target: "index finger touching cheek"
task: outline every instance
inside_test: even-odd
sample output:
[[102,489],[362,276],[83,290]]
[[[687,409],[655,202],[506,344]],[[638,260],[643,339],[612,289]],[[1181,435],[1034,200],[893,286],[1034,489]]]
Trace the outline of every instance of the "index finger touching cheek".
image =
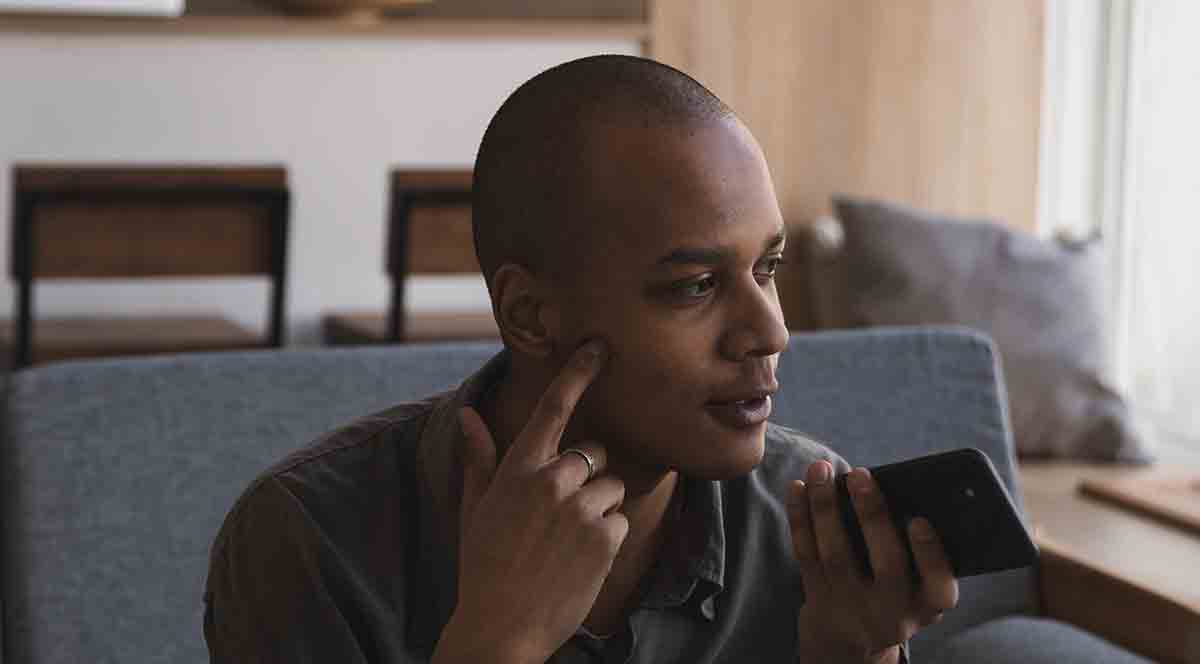
[[517,457],[520,461],[540,466],[558,454],[559,442],[574,411],[584,393],[604,366],[607,355],[606,345],[600,339],[592,339],[578,348],[543,394],[529,420],[510,450],[510,455]]

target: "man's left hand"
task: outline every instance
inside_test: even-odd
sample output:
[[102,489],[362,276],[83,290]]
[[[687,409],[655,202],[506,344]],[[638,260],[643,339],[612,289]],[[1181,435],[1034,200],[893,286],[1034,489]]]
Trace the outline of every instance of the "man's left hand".
[[918,518],[909,525],[908,535],[921,580],[918,586],[910,576],[907,552],[892,522],[886,504],[876,482],[864,467],[851,471],[848,486],[869,553],[874,579],[862,574],[840,516],[834,486],[832,465],[820,460],[810,465],[806,481],[793,482],[788,508],[794,550],[803,579],[805,602],[798,615],[800,650],[808,661],[892,663],[898,660],[898,645],[908,640],[923,627],[940,621],[943,612],[957,605],[958,585],[938,537],[927,520]]

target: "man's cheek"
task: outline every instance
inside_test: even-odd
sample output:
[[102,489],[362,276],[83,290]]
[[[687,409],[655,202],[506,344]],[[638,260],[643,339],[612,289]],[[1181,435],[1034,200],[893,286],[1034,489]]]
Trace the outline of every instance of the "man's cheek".
[[648,407],[672,401],[672,396],[686,391],[687,377],[696,373],[696,365],[703,361],[699,355],[690,351],[685,341],[665,334],[653,324],[643,324],[628,330],[626,334],[608,336],[606,340],[610,346],[606,365],[594,384],[595,391],[607,393],[609,403],[619,403],[634,410],[644,410]]
[[663,384],[649,381],[636,361],[629,361],[629,355],[621,357],[611,356],[605,368],[588,389],[586,397],[589,407],[589,415],[599,420],[615,418],[627,418],[634,414],[656,406],[654,397],[657,390],[652,386]]

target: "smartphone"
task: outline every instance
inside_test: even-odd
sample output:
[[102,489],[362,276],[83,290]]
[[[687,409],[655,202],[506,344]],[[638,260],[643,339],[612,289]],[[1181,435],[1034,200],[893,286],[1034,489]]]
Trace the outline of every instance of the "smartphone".
[[[893,522],[908,553],[910,573],[919,580],[907,533],[907,522],[918,516],[929,520],[942,543],[956,577],[961,578],[1024,567],[1036,563],[1038,551],[992,463],[982,451],[974,448],[963,448],[868,469],[883,493]],[[860,566],[868,578],[873,578],[867,547],[848,490],[845,473],[836,478],[837,496],[842,519]]]

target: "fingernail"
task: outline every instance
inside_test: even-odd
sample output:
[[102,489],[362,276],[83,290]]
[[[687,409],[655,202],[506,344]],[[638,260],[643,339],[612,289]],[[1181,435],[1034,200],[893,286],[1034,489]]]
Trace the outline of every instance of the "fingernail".
[[910,521],[909,527],[912,538],[917,541],[926,542],[933,541],[935,534],[930,524],[925,518],[916,518]]
[[872,484],[869,473],[864,469],[856,469],[850,473],[848,480],[850,487],[855,493],[865,495],[870,493],[872,488]]
[[793,481],[791,488],[788,495],[788,503],[793,506],[797,506],[804,503],[803,494],[806,484],[801,480],[798,479]]
[[829,481],[831,473],[830,466],[823,462],[816,462],[816,471],[814,479],[814,483],[819,484],[823,484]]

